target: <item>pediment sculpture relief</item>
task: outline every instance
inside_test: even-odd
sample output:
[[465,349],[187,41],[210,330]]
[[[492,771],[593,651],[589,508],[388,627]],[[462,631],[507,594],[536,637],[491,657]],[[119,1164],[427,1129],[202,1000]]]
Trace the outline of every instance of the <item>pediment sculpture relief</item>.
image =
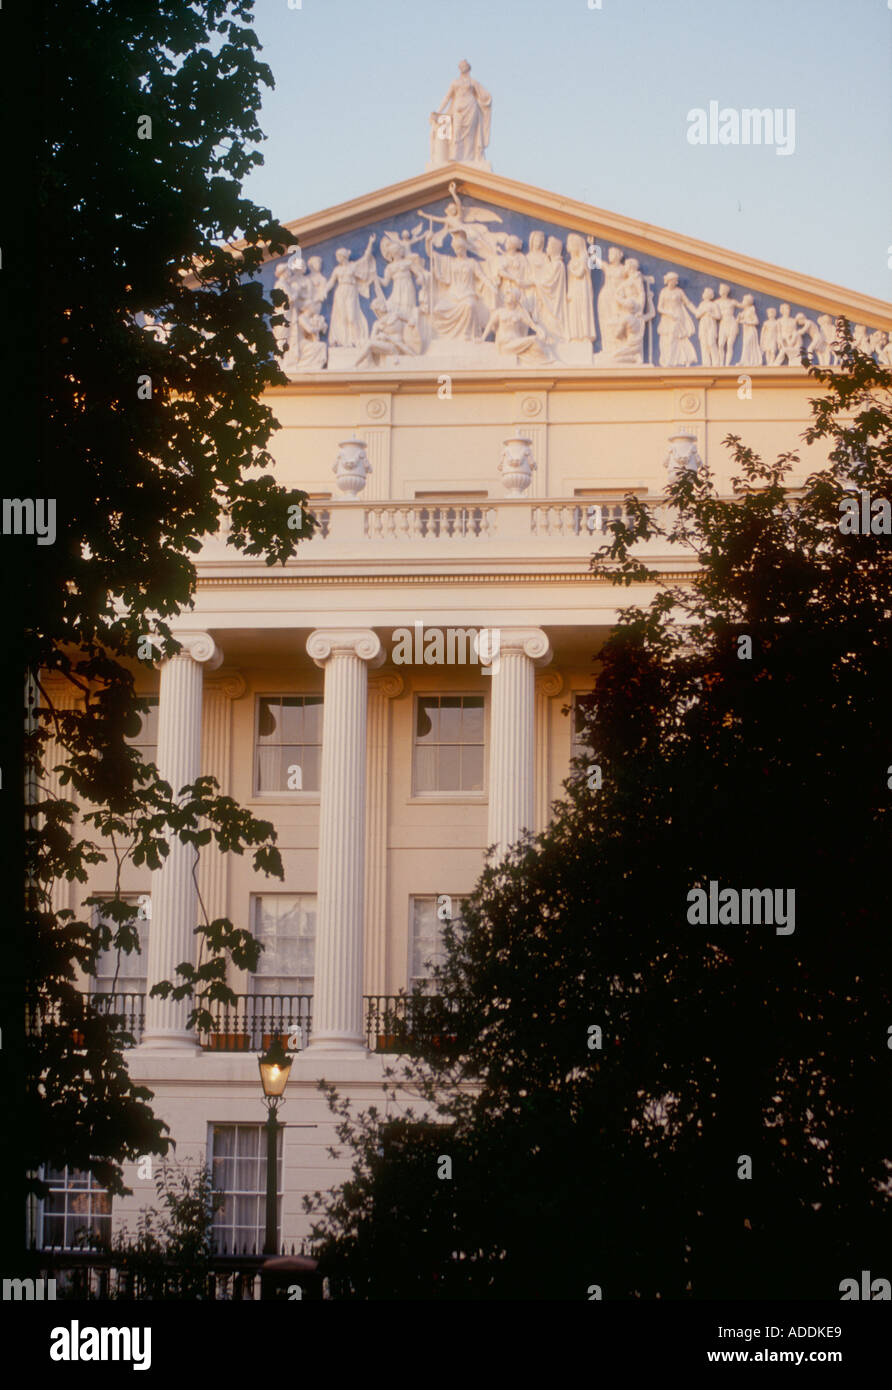
[[[583,233],[568,232],[565,239],[533,227],[525,238],[506,229],[501,213],[461,198],[453,180],[443,212],[419,207],[412,227],[369,234],[359,255],[338,246],[327,274],[321,256],[295,253],[277,264],[274,284],[289,296],[286,324],[276,329],[285,372],[368,369],[430,370],[497,369],[508,366],[685,367],[799,366],[803,344],[822,366],[835,366],[833,316],[796,313],[788,302],[761,307],[753,293],[733,293],[727,282],[704,286],[691,271],[650,269],[615,245],[593,266]],[[892,365],[890,334],[858,325],[854,332],[857,345],[886,365]]]

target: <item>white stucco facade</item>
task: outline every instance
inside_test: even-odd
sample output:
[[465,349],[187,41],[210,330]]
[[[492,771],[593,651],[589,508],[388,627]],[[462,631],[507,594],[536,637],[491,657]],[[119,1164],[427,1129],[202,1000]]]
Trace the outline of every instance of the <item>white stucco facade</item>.
[[[592,686],[595,656],[624,604],[648,598],[590,578],[589,559],[626,492],[657,500],[666,485],[672,439],[711,469],[720,492],[730,494],[731,465],[721,440],[732,432],[767,458],[800,445],[815,388],[798,365],[746,359],[739,340],[729,365],[660,365],[666,331],[641,340],[642,362],[623,360],[622,342],[638,329],[639,308],[610,310],[603,265],[636,263],[653,270],[653,330],[660,327],[659,288],[677,274],[694,306],[703,276],[760,299],[793,304],[811,322],[841,313],[869,327],[879,357],[892,312],[876,301],[500,178],[484,167],[447,163],[409,181],[293,224],[308,264],[319,246],[324,276],[335,263],[327,243],[342,240],[362,250],[378,221],[413,227],[417,209],[440,209],[458,194],[465,223],[503,241],[468,240],[491,283],[478,292],[487,317],[515,301],[508,280],[517,273],[534,327],[562,314],[555,256],[537,281],[535,255],[515,270],[504,259],[535,253],[536,239],[498,227],[548,225],[605,250],[590,266],[593,333],[586,337],[586,304],[539,340],[551,357],[502,350],[497,342],[440,331],[461,324],[455,300],[445,295],[448,243],[420,258],[387,344],[360,363],[364,344],[336,344],[319,299],[295,291],[286,362],[290,383],[268,393],[280,427],[273,441],[277,483],[306,489],[322,527],[284,567],[270,568],[211,539],[199,559],[195,609],[181,622],[186,651],[163,671],[144,666],[139,688],[160,698],[158,759],[180,785],[199,769],[217,777],[222,791],[275,825],[286,872],[282,883],[255,876],[249,858],[204,853],[198,881],[208,914],[251,926],[257,896],[285,894],[314,905],[313,1030],[295,1060],[281,1118],[291,1126],[284,1138],[282,1239],[296,1242],[309,1231],[300,1198],[346,1171],[326,1155],[334,1134],[317,1080],[330,1079],[359,1104],[378,1103],[385,1055],[367,1050],[366,1000],[410,987],[416,902],[471,892],[490,843],[507,844],[524,828],[541,829],[571,767],[571,718],[562,710]],[[263,1123],[256,1054],[202,1048],[184,1031],[184,1007],[148,1003],[142,1043],[130,1055],[131,1075],[154,1090],[156,1111],[169,1123],[180,1159],[204,1157],[210,1126]],[[198,908],[187,858],[173,856],[154,877],[127,870],[125,892],[152,895],[146,980],[164,977],[189,948]],[[301,766],[300,787],[258,786],[259,718],[270,719],[268,700],[323,696],[320,765],[281,752],[279,767]],[[395,631],[488,629],[499,633],[498,662],[395,662]],[[424,696],[450,697],[472,733],[419,755]],[[133,1197],[115,1203],[115,1221],[132,1220],[154,1189],[129,1166]],[[60,906],[111,890],[113,879],[99,868],[89,885],[61,888]],[[650,557],[662,573],[684,575],[693,561],[650,545]],[[370,336],[376,324],[366,297],[339,305],[346,337],[357,305]],[[379,322],[397,288],[378,259]],[[793,483],[824,463],[820,452],[803,448]],[[714,357],[708,333],[693,355]],[[233,976],[236,993],[250,995],[251,981]],[[494,219],[467,219],[472,207],[489,209]],[[616,242],[625,259],[610,261],[607,249]]]

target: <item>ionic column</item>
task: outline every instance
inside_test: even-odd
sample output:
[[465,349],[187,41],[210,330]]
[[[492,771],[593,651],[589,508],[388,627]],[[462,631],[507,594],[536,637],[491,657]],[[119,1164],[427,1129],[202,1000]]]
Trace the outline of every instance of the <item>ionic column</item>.
[[[45,770],[42,778],[48,798],[72,799],[71,787],[63,787],[56,766],[67,762],[69,756],[63,744],[53,735],[45,746],[44,757]],[[40,682],[55,710],[61,714],[78,710],[83,711],[83,696],[74,683],[63,678],[43,675]],[[60,876],[52,882],[52,912],[70,908],[77,909],[80,897],[74,894],[74,889],[79,886]],[[79,810],[69,828],[70,832],[75,835],[80,822]]]
[[[197,922],[197,894],[193,874],[196,849],[171,833],[168,839],[169,851],[161,868],[153,872],[151,888],[152,914],[148,948],[146,1013],[142,1048],[196,1048],[196,1035],[185,1027],[191,1006],[189,997],[178,1001],[150,997],[152,984],[166,979],[177,983],[176,966],[194,958],[194,932]],[[203,667],[213,671],[222,663],[222,655],[207,633],[175,634],[184,650],[162,663],[160,678],[157,763],[161,777],[171,784],[175,800],[182,788],[200,776],[202,723]]]
[[536,714],[535,725],[535,771],[536,805],[535,830],[538,834],[546,829],[550,820],[551,748],[551,700],[562,693],[564,681],[561,672],[548,670],[535,675]]
[[[232,702],[245,694],[247,684],[240,672],[219,673],[204,682],[201,774],[216,777],[221,795],[231,795],[231,748]],[[198,870],[199,889],[209,922],[228,915],[228,868],[231,856],[219,850],[213,841],[202,849]]]
[[367,687],[369,666],[379,666],[384,658],[379,638],[371,629],[328,629],[312,632],[307,642],[307,654],[325,671],[317,892],[317,917],[312,1034],[308,1050],[344,1053],[366,1051],[362,998],[363,974]]
[[498,650],[493,659],[490,737],[488,843],[497,845],[497,857],[502,858],[524,829],[533,829],[535,824],[535,668],[551,660],[551,648],[547,635],[539,628],[511,628],[499,630]]
[[387,864],[387,831],[390,701],[404,691],[404,679],[396,673],[370,677],[368,701],[367,802],[366,914],[364,981],[364,993],[370,995],[387,993],[388,887]]

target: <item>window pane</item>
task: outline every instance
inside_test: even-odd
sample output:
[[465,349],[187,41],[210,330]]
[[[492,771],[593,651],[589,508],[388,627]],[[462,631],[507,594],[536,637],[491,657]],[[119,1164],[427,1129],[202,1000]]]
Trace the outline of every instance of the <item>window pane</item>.
[[461,789],[461,756],[463,751],[459,745],[444,744],[439,747],[439,780],[438,789],[444,791],[456,791]]
[[303,768],[302,782],[304,790],[319,791],[321,783],[321,747],[310,745],[304,745],[302,752]]
[[484,704],[483,697],[471,696],[465,698],[463,710],[462,729],[462,738],[465,743],[484,743]]
[[304,739],[304,710],[302,697],[286,697],[282,699],[280,733],[280,740],[284,743],[302,743]]
[[482,745],[463,747],[461,751],[462,759],[462,767],[461,790],[475,792],[482,791],[484,787],[484,751]]
[[437,741],[439,724],[438,717],[439,696],[425,696],[418,699],[416,737],[417,742],[433,742]]
[[305,696],[304,701],[304,731],[303,738],[306,743],[322,744],[322,730],[323,696]]
[[461,722],[462,696],[445,696],[441,698],[440,709],[440,719],[439,740],[444,743],[458,743],[461,739]]
[[438,750],[434,747],[417,747],[416,752],[416,791],[421,792],[429,792],[437,790],[437,778]]
[[257,751],[257,792],[265,792],[279,789],[281,782],[281,756],[279,747],[259,747]]
[[274,740],[278,740],[278,710],[279,704],[278,700],[262,696],[259,703],[258,738],[263,742]]

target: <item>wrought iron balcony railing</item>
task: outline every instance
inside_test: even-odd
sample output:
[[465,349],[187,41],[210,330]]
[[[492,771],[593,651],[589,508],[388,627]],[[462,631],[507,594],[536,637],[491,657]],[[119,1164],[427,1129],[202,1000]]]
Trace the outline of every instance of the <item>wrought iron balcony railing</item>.
[[[312,995],[303,994],[237,994],[233,1004],[212,1003],[209,1008],[214,1020],[212,1027],[199,1030],[198,1041],[205,1051],[232,1053],[253,1053],[264,1051],[276,1037],[292,1052],[305,1048],[312,1034]],[[447,1052],[455,1041],[448,1008],[438,995],[415,999],[406,995],[364,995],[364,1015],[367,1045],[371,1051],[392,1053]],[[83,995],[95,1009],[105,1012],[115,1032],[134,1044],[140,1043],[145,1025],[145,995],[139,992],[93,992]],[[52,1017],[33,1002],[27,1010],[27,1033],[37,1037],[46,1026],[58,1026],[58,1010]],[[82,1036],[76,1022],[70,1025],[75,1046],[81,1045]]]

